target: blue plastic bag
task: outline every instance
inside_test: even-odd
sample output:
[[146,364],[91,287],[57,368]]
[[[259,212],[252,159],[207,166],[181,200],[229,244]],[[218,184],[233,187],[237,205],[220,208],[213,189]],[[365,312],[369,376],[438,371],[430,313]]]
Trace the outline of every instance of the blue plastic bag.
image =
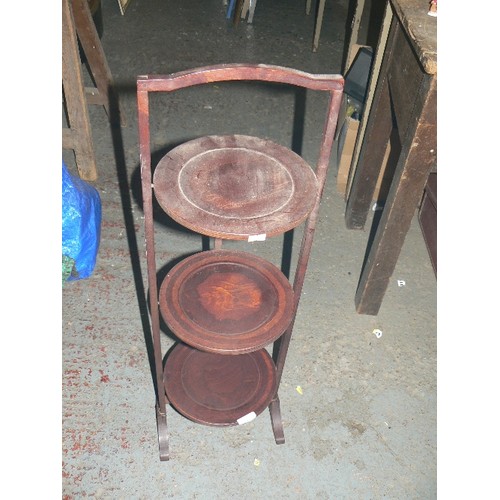
[[89,278],[95,266],[100,240],[101,216],[101,201],[98,191],[92,186],[78,177],[71,174],[63,161],[62,166],[62,256],[74,260],[73,269],[67,281]]

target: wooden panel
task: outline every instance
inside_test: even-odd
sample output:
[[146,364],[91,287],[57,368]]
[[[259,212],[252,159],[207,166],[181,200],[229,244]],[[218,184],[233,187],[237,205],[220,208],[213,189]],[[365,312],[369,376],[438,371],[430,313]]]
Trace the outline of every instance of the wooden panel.
[[398,26],[398,22],[394,19],[391,25],[383,61],[370,113],[367,119],[366,129],[359,156],[358,164],[352,179],[345,215],[346,225],[349,229],[362,229],[365,225],[384,158],[393,127],[389,90],[387,76],[387,71],[391,64],[393,54],[396,50],[395,43]]
[[[353,177],[356,170],[362,143],[365,135],[368,117],[372,106],[377,83],[379,78],[383,58],[388,40],[389,32],[393,17],[391,6],[387,5],[382,22],[381,30],[372,65],[367,90],[363,113],[353,154],[346,193],[347,196],[350,190]],[[351,56],[349,51],[348,57]]]
[[414,53],[410,43],[404,32],[398,27],[395,42],[395,46],[398,52],[396,57],[393,58],[387,74],[392,108],[400,138],[404,137],[408,129],[410,119],[412,115],[415,98],[418,94],[424,77],[424,74],[419,62]]

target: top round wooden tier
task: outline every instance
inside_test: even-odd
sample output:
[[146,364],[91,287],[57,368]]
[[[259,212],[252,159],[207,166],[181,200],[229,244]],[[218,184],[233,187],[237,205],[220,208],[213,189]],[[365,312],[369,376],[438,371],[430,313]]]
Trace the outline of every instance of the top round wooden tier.
[[199,233],[215,238],[245,240],[255,237],[261,238],[281,234],[301,224],[308,216],[314,205],[317,188],[317,181],[314,171],[301,157],[287,148],[268,140],[242,135],[208,136],[187,142],[175,148],[162,158],[155,170],[153,178],[155,194],[160,205],[170,217],[182,225]]

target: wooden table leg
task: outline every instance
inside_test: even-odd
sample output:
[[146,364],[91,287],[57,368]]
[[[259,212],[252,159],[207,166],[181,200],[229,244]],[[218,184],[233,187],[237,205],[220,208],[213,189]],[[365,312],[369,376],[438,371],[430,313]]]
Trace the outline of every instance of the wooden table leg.
[[319,40],[322,26],[325,4],[326,0],[319,0],[319,4],[318,9],[315,26],[313,44],[313,52],[317,51],[319,44]]
[[423,193],[428,176],[435,163],[436,141],[435,127],[428,125],[436,122],[436,79],[432,78],[420,94],[424,102],[417,102],[413,114],[413,118],[402,145],[402,149],[388,196],[367,260],[362,272],[355,299],[357,313],[377,315],[391,276],[395,267],[405,238]]
[[107,61],[101,42],[91,15],[87,0],[71,0],[76,30],[96,86],[96,88],[86,88],[87,104],[98,104],[103,105],[109,118],[112,123],[121,123],[124,127],[126,123],[124,115],[119,112],[117,101],[117,97],[113,95],[113,83],[112,74]]
[[250,4],[250,0],[244,0],[242,7],[241,14],[241,18],[244,19],[246,18],[248,13]]
[[62,0],[62,76],[64,93],[70,128],[63,128],[62,145],[64,149],[73,149],[79,174],[82,179],[89,181],[97,180],[97,171],[91,130],[84,88],[80,57],[78,52],[77,37],[71,8],[68,0]]
[[257,0],[251,0],[250,3],[249,8],[250,10],[249,9],[248,21],[247,19],[248,24],[252,24],[256,6]]

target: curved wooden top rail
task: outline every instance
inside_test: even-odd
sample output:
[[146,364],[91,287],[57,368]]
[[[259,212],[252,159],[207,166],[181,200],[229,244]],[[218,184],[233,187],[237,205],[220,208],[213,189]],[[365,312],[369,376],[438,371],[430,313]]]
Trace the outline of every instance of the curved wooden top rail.
[[344,81],[342,75],[312,74],[294,69],[279,66],[258,64],[224,64],[207,66],[166,75],[142,75],[137,78],[137,87],[138,91],[154,92],[159,91],[172,91],[196,85],[227,81],[263,81],[294,85],[313,90],[328,91],[343,91]]

